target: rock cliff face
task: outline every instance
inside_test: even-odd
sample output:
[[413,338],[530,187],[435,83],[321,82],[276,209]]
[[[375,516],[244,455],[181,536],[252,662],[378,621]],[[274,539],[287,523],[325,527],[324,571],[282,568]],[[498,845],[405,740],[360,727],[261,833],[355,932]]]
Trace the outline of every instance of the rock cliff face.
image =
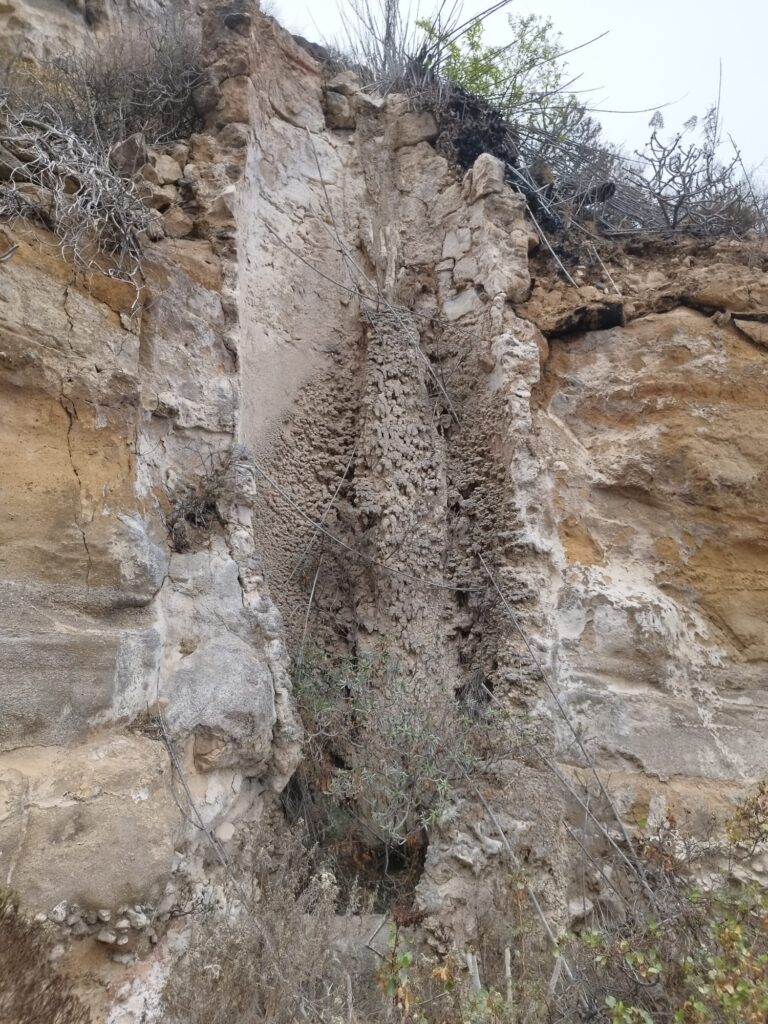
[[[485,154],[464,177],[434,149],[435,120],[400,97],[367,97],[348,74],[333,79],[270,18],[213,6],[200,15],[210,73],[204,131],[147,158],[176,197],[164,216],[167,237],[150,246],[141,288],[73,270],[43,228],[0,226],[0,249],[19,248],[0,268],[0,585],[1,589],[0,879],[61,930],[64,956],[102,1018],[129,1024],[157,1011],[156,992],[174,951],[174,912],[218,899],[236,864],[242,831],[274,827],[269,813],[299,761],[301,736],[290,694],[289,661],[308,633],[342,651],[395,654],[405,670],[447,693],[481,682],[517,714],[535,719],[551,754],[567,773],[582,764],[566,720],[578,731],[627,817],[721,807],[768,770],[766,663],[768,659],[768,379],[766,254],[757,243],[618,251],[575,289],[546,269],[522,199],[504,184],[501,164]],[[429,925],[471,938],[479,907],[491,905],[497,837],[480,801],[467,791],[454,818],[430,840],[418,895]],[[557,926],[568,922],[567,794],[550,772],[522,756],[493,795],[495,817],[525,857],[546,912]],[[67,6],[12,3],[0,15],[33,53],[110,27]]]

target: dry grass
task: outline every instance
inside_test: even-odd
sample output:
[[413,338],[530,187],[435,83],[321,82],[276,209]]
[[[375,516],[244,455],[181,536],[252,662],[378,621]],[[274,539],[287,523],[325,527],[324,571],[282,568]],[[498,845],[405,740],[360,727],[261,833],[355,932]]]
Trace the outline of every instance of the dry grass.
[[51,115],[64,128],[102,152],[137,132],[152,146],[187,137],[202,125],[194,103],[194,89],[205,77],[201,54],[201,43],[194,19],[169,14],[153,19],[146,18],[121,24],[107,37],[76,51],[62,51],[38,66],[22,60],[12,61],[0,74],[0,94],[4,94],[10,106],[46,120]]
[[232,495],[232,481],[229,475],[233,465],[233,453],[223,453],[200,448],[194,449],[199,468],[197,473],[187,475],[173,486],[168,495],[170,507],[166,520],[170,540],[175,551],[182,552],[189,550],[195,541],[203,538],[216,522],[222,522],[219,507],[221,501]]
[[38,115],[20,110],[0,94],[0,161],[10,168],[5,181],[0,180],[0,216],[14,225],[25,220],[42,224],[58,236],[62,255],[83,270],[102,270],[119,279],[134,280],[140,270],[146,233],[150,225],[150,213],[143,203],[133,182],[119,177],[110,169],[108,155],[71,129],[51,110]]
[[197,921],[189,949],[175,970],[164,992],[164,1006],[169,1024],[262,1024],[293,1024],[298,1020],[312,1020],[327,1024],[348,1019],[349,984],[346,970],[333,950],[333,924],[335,916],[337,891],[333,875],[314,871],[313,862],[297,834],[287,837],[281,853],[271,856],[262,851],[257,855],[252,880],[252,909],[240,906],[234,914],[205,917]]
[[20,910],[17,901],[9,891],[3,889],[0,893],[0,1021],[14,1024],[90,1024],[90,1014],[73,992],[67,980],[55,970],[50,961],[51,944],[43,929],[26,918]]

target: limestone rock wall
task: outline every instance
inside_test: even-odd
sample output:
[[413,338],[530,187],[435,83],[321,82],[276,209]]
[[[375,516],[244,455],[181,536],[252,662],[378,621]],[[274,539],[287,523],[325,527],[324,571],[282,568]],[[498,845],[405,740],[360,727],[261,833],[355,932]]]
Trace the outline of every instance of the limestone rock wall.
[[699,312],[679,307],[665,314],[652,314],[615,329],[552,343],[537,414],[557,515],[556,557],[561,567],[556,617],[561,638],[559,676],[575,715],[593,737],[602,762],[619,776],[635,773],[660,780],[662,790],[707,793],[730,781],[755,779],[765,775],[765,512],[765,352],[728,324],[720,326]]
[[[288,696],[288,665],[281,620],[259,568],[251,519],[255,491],[252,465],[238,441],[240,398],[234,216],[237,183],[243,175],[250,117],[247,101],[232,105],[227,62],[211,71],[212,126],[169,152],[147,154],[165,175],[185,176],[187,229],[150,246],[139,288],[104,275],[79,273],[59,253],[55,238],[33,225],[0,226],[2,251],[16,245],[0,280],[0,389],[2,393],[1,540],[0,881],[18,891],[26,908],[59,931],[64,965],[77,975],[98,1019],[106,1019],[116,990],[149,960],[162,964],[178,913],[215,903],[232,868],[222,868],[239,823],[257,820],[293,771],[299,738]],[[213,11],[207,37],[209,64],[215,65],[220,34],[234,35]],[[158,970],[153,990],[136,994],[137,1021],[156,997],[163,970]],[[204,494],[203,518],[184,522],[184,504]],[[83,31],[77,11],[67,10],[73,34]]]
[[[74,272],[42,229],[0,230],[0,246],[20,245],[0,270],[0,622],[0,879],[60,930],[65,960],[83,980],[100,1020],[158,1019],[157,993],[177,942],[176,912],[217,902],[238,868],[239,839],[267,827],[268,812],[298,763],[301,737],[290,694],[289,661],[306,639],[356,654],[385,651],[406,671],[447,693],[480,686],[535,728],[545,751],[568,773],[583,763],[554,694],[631,822],[660,807],[719,809],[768,769],[765,735],[766,601],[766,255],[759,245],[615,253],[575,287],[559,282],[544,262],[521,198],[504,184],[502,165],[485,155],[463,176],[432,146],[438,132],[432,116],[397,97],[369,97],[348,73],[330,81],[307,51],[257,10],[214,5],[199,10],[210,75],[204,91],[205,129],[148,159],[171,174],[165,239],[152,245],[142,289]],[[485,794],[522,860],[553,928],[568,924],[572,874],[563,822],[574,809],[564,788],[530,751],[520,750]],[[473,940],[482,914],[493,910],[501,845],[477,792],[461,792],[456,816],[432,835],[417,896],[433,935]],[[40,55],[48,44],[36,7],[14,0],[3,14]],[[81,11],[55,8],[67,39],[94,30]],[[183,501],[208,495],[200,517],[179,520]]]

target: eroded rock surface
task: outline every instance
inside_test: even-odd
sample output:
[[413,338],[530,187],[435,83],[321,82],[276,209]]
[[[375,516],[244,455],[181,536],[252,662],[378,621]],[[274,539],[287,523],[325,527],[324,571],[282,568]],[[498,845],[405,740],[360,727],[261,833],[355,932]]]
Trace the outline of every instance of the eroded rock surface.
[[[537,730],[538,743],[566,774],[584,766],[569,725],[578,731],[631,822],[660,806],[718,809],[768,770],[765,715],[768,642],[766,256],[759,246],[683,244],[661,252],[615,253],[573,285],[543,271],[523,199],[504,184],[503,166],[486,153],[463,175],[434,148],[435,120],[400,97],[370,97],[350,72],[324,82],[321,65],[269,18],[212,6],[201,13],[209,75],[198,97],[205,129],[163,150],[133,147],[166,237],[152,245],[140,291],[102,275],[76,274],[44,230],[0,227],[0,249],[20,247],[0,268],[0,667],[0,877],[60,930],[76,973],[80,949],[95,948],[105,984],[127,978],[134,987],[109,1019],[125,1024],[158,1018],[157,992],[172,961],[173,915],[216,902],[238,868],[239,840],[255,832],[299,761],[301,733],[292,703],[289,662],[307,638],[354,656],[380,652],[442,695],[480,688]],[[554,929],[570,922],[573,879],[563,825],[575,804],[541,758],[518,748],[481,796],[468,787],[430,840],[416,897],[433,940],[475,941],[503,871],[498,826],[510,837]],[[40,57],[48,37],[30,3],[14,0],[1,15]],[[84,13],[61,6],[62,39],[91,31]],[[94,1000],[105,1020],[111,995]]]
[[562,628],[561,678],[584,726],[592,731],[608,763],[623,771],[634,767],[675,784],[698,778],[705,789],[721,780],[756,778],[766,771],[764,743],[766,582],[765,433],[764,399],[768,369],[764,354],[730,325],[720,326],[696,311],[682,308],[641,318],[624,327],[554,343],[543,382],[538,422],[548,454],[564,576],[557,609]]

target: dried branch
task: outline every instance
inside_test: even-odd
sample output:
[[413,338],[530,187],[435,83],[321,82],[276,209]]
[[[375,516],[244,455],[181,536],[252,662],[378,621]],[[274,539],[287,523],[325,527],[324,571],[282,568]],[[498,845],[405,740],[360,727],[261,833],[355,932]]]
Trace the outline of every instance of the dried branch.
[[135,281],[139,275],[145,240],[151,216],[132,181],[120,178],[110,169],[108,155],[80,137],[51,111],[47,117],[14,110],[7,98],[0,96],[0,152],[15,161],[5,181],[0,180],[0,216],[14,223],[20,219],[41,223],[58,236],[62,253],[80,269],[101,271],[119,279]]

